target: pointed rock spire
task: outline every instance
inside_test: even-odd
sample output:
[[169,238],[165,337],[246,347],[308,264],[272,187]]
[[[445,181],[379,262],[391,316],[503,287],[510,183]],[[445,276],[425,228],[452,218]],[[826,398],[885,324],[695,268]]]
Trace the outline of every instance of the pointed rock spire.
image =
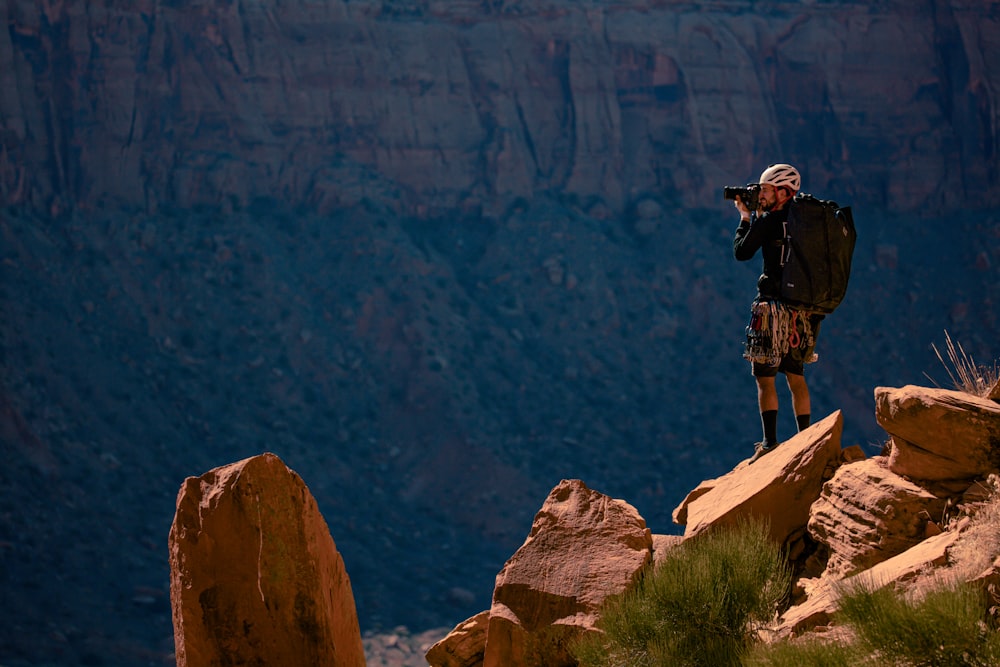
[[186,479],[179,493],[175,518],[169,534],[172,603],[177,667],[207,667],[219,665],[328,665],[332,667],[365,667],[365,657],[350,583],[342,560],[314,499],[301,478],[273,454],[268,453],[215,469],[197,478]]

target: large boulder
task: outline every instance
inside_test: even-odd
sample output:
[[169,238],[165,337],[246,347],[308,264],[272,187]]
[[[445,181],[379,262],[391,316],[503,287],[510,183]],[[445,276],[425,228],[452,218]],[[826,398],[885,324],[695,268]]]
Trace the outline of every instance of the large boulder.
[[912,386],[900,388],[877,387],[875,393],[877,422],[893,437],[888,466],[893,472],[916,480],[933,481],[956,480],[983,477],[1000,468],[1000,406],[994,401],[958,391]]
[[942,516],[946,501],[888,469],[885,456],[841,466],[830,481],[823,486],[821,495],[812,506],[808,524],[810,536],[828,549],[827,575],[844,576],[869,568],[907,550],[936,531],[933,523]]
[[769,518],[773,540],[783,544],[805,527],[809,519],[809,508],[818,497],[824,481],[830,478],[842,459],[841,440],[843,421],[841,412],[837,411],[782,444],[775,450],[749,465],[744,462],[722,477],[704,482],[691,492],[674,511],[674,522],[685,526],[685,538],[695,536],[717,525],[733,525],[741,518],[752,516]]
[[580,480],[563,480],[550,493],[536,517],[527,539],[498,574],[489,616],[484,657],[484,667],[569,667],[577,664],[566,648],[572,640],[595,629],[599,609],[606,598],[620,593],[633,584],[652,556],[652,536],[643,519],[630,504],[591,490]]
[[364,667],[365,659],[353,595],[344,564],[315,501],[304,482],[276,456],[268,453],[215,469],[199,477],[186,479],[179,493],[175,518],[169,534],[172,606],[178,667],[205,667],[223,665],[327,665],[333,667]]

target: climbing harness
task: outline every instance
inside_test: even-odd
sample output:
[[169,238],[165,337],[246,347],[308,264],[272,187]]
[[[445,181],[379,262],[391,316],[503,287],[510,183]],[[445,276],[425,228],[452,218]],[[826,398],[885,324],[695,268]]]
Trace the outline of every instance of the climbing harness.
[[[752,305],[750,322],[746,328],[746,341],[744,358],[757,363],[768,365],[776,365],[790,350],[811,348],[815,343],[809,316],[807,312],[797,310],[777,301],[756,299]],[[817,358],[814,354],[804,361],[809,364]]]

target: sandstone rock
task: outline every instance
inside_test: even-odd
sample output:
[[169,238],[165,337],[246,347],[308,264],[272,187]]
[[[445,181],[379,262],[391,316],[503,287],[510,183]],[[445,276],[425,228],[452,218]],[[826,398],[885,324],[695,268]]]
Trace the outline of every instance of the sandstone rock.
[[998,378],[993,384],[991,388],[986,392],[985,398],[996,401],[1000,402],[1000,378]]
[[978,587],[987,594],[993,605],[1000,604],[1000,557],[997,557],[988,567],[970,580],[970,583]]
[[620,593],[632,584],[651,558],[652,536],[643,519],[631,505],[591,490],[578,480],[564,480],[553,489],[536,516],[528,538],[498,574],[489,619],[484,659],[484,667],[567,667],[577,664],[566,648],[570,641],[586,632],[594,631],[599,607],[607,597]]
[[841,463],[850,463],[865,460],[867,457],[862,448],[858,445],[852,445],[842,450]]
[[460,624],[445,637],[435,644],[427,651],[425,658],[430,667],[480,667],[483,663],[487,629],[489,621],[489,610],[476,615]]
[[841,460],[840,438],[843,425],[841,412],[837,411],[787,441],[752,465],[742,464],[721,478],[702,482],[674,511],[674,522],[686,525],[684,536],[688,539],[716,525],[734,524],[738,518],[747,516],[766,517],[770,520],[772,537],[782,544],[808,523],[810,506],[818,497],[824,480]]
[[1000,404],[959,391],[907,386],[899,389],[877,387],[875,393],[877,422],[894,438],[888,466],[894,472],[914,479],[932,481],[983,477],[1000,466],[1000,417]]
[[838,577],[830,577],[814,582],[810,588],[807,601],[783,612],[774,630],[778,637],[787,637],[827,623],[837,610],[838,585],[850,585],[851,581],[867,581],[880,587],[887,585],[900,586],[913,579],[930,568],[943,566],[947,563],[949,550],[958,539],[959,531],[949,531],[928,539],[900,554],[841,582]]
[[344,565],[314,499],[302,480],[276,456],[268,453],[212,470],[198,478],[187,478],[179,492],[175,518],[169,535],[172,606],[178,667],[196,667],[231,664],[364,666],[365,659],[351,586]]
[[687,525],[688,521],[688,511],[690,506],[700,498],[713,490],[721,481],[726,479],[728,475],[720,478],[704,480],[694,489],[688,493],[684,500],[674,510],[672,516],[675,523],[679,525]]
[[830,481],[824,485],[819,499],[812,505],[808,526],[810,535],[818,542],[826,546],[829,552],[826,573],[830,575],[845,576],[868,568],[907,550],[927,537],[927,523],[941,517],[946,501],[887,469],[885,457],[876,457],[865,461],[841,466]]
[[653,566],[656,567],[665,559],[671,550],[682,542],[684,538],[678,535],[668,535],[654,534],[652,537],[653,561]]

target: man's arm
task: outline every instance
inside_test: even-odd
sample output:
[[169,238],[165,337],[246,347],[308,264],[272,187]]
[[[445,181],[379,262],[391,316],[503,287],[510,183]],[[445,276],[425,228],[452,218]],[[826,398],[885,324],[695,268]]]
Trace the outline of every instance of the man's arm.
[[742,216],[738,227],[735,233],[733,248],[735,258],[740,261],[746,261],[751,259],[761,247],[763,242],[762,231],[762,226],[757,217],[748,215]]

